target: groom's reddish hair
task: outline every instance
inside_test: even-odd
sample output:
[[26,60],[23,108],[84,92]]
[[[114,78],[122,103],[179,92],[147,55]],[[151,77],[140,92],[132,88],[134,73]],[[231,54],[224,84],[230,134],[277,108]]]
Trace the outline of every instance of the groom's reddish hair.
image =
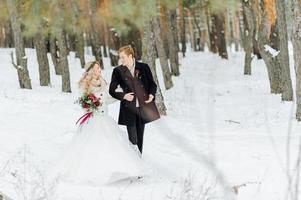
[[119,47],[118,54],[120,54],[122,52],[124,52],[127,56],[132,55],[133,59],[134,57],[134,52],[133,48],[129,45],[125,46],[124,46],[120,48]]

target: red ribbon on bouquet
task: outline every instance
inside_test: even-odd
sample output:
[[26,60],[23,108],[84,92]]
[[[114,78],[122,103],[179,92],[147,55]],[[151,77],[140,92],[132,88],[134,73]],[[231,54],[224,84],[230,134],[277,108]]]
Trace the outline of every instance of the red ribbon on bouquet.
[[80,120],[80,125],[81,125],[86,121],[92,116],[92,112],[89,112],[80,117],[76,123],[77,124]]

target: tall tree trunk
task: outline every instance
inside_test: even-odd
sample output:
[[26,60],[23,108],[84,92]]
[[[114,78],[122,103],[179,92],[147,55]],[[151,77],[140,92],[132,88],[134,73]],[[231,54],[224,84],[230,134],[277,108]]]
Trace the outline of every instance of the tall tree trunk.
[[167,20],[168,26],[168,38],[169,52],[169,56],[171,68],[172,75],[177,76],[181,75],[180,74],[178,56],[178,44],[174,41],[178,40],[174,38],[178,36],[174,33],[176,32],[176,27],[173,25],[175,24],[174,21],[176,20],[176,16],[171,12],[173,11],[167,10],[168,22]]
[[261,14],[261,23],[258,30],[258,38],[259,50],[261,55],[266,65],[268,73],[268,75],[270,83],[270,87],[271,93],[275,93],[276,94],[281,93],[281,87],[280,72],[278,56],[275,56],[271,55],[271,53],[267,51],[268,45],[270,45],[270,23],[267,14],[263,11],[264,13]]
[[76,57],[80,59],[81,67],[84,68],[85,62],[85,58],[84,54],[85,54],[84,50],[85,46],[84,41],[84,32],[79,28],[75,25],[80,21],[77,20],[80,18],[81,12],[79,8],[76,0],[71,0],[71,4],[74,14],[72,14],[72,18],[73,24],[75,24],[74,28],[73,26],[74,45],[74,49],[76,52]]
[[156,102],[159,112],[162,115],[166,115],[166,107],[164,103],[164,99],[161,91],[159,83],[157,78],[155,60],[156,58],[154,48],[155,50],[155,38],[152,25],[152,21],[146,21],[144,24],[143,36],[142,43],[142,60],[147,63],[149,64],[152,73],[155,81],[157,85]]
[[294,51],[294,62],[296,74],[296,119],[301,122],[301,33],[301,8],[300,1],[298,0],[291,0],[291,13],[293,18],[292,19],[292,42]]
[[189,32],[190,38],[191,48],[195,51],[197,51],[196,47],[198,46],[196,46],[195,37],[194,28],[193,21],[193,17],[190,10],[188,9],[187,8],[187,12],[189,27]]
[[103,46],[103,55],[104,57],[108,57],[107,47],[108,43],[106,42],[108,42],[106,38],[107,36],[106,37],[107,32],[106,28],[106,24],[104,20],[101,20],[102,29],[103,35],[102,33],[101,38]]
[[225,28],[225,24],[224,15],[221,13],[215,13],[217,14],[213,14],[212,16],[215,26],[216,31],[215,34],[215,43],[216,43],[219,54],[219,56],[225,59],[228,59],[227,47],[226,45]]
[[16,1],[12,0],[7,0],[7,6],[9,14],[12,27],[13,37],[14,35],[14,41],[16,53],[17,66],[17,70],[19,81],[20,88],[32,89],[31,82],[29,75],[29,73],[27,67],[27,58],[25,52],[23,40],[21,30],[21,26],[20,26],[18,13],[16,5]]
[[253,20],[254,24],[253,41],[253,54],[257,56],[257,59],[262,59],[262,56],[260,54],[258,40],[258,33],[260,17],[258,16],[259,14],[260,8],[260,4],[259,6],[258,0],[252,4],[252,11],[254,19]]
[[81,32],[76,33],[76,41],[75,46],[77,57],[80,59],[81,67],[84,68],[85,62],[85,56],[84,47],[85,49],[84,42],[84,37],[83,32],[79,31]]
[[9,20],[6,24],[5,29],[5,47],[11,48],[14,47],[14,41],[13,34],[12,30],[11,23]]
[[210,40],[209,44],[210,44],[209,48],[212,53],[217,53],[218,51],[218,50],[215,37],[216,37],[216,31],[217,33],[216,29],[215,24],[213,20],[214,19],[211,15],[210,9],[208,8],[206,8],[206,15],[207,27],[209,35],[209,42]]
[[288,40],[287,31],[286,16],[285,1],[281,0],[276,0],[277,22],[278,31],[279,35],[279,39],[280,43],[279,42],[280,51],[279,55],[278,55],[281,68],[281,74],[282,80],[281,84],[282,92],[282,100],[285,101],[292,101],[293,99],[293,94],[292,83],[290,73],[289,59],[288,50]]
[[[93,53],[95,57],[96,60],[102,63],[102,59],[101,44],[101,38],[100,40],[101,35],[100,31],[99,31],[101,27],[100,27],[96,17],[96,13],[97,9],[96,10],[97,4],[97,0],[89,0],[90,6],[90,10],[89,15],[90,13],[91,32],[91,41]],[[103,68],[103,65],[100,66]]]
[[233,15],[233,35],[235,46],[235,51],[239,51],[240,41],[240,36],[239,21],[239,12],[235,12]]
[[[173,35],[173,36],[175,47],[178,53],[179,51],[179,45],[178,30],[178,26],[177,13],[176,9],[170,9],[170,17],[169,15],[170,19],[171,24],[172,22],[173,32],[172,31]],[[176,58],[178,59],[178,56]],[[177,64],[178,62],[178,61],[177,59]]]
[[169,46],[168,42],[169,44],[168,35],[168,25],[167,14],[166,16],[167,11],[166,6],[163,5],[160,0],[157,1],[159,1],[160,11],[160,26],[162,29],[161,28],[161,33],[163,41],[165,51],[168,58],[169,58]]
[[180,31],[181,45],[181,49],[183,56],[184,57],[185,57],[186,47],[186,33],[185,28],[186,30],[185,23],[185,15],[183,3],[183,0],[179,0],[179,10],[180,26]]
[[[282,92],[281,79],[282,79],[281,72],[281,68],[279,60],[279,54],[278,56],[274,58],[273,67],[272,65],[273,79],[275,84],[277,84],[277,93],[281,93]],[[280,50],[280,48],[279,43],[280,43],[278,35],[278,26],[275,25],[277,24],[273,24],[271,27],[270,41],[270,46],[274,49],[278,51]]]
[[119,58],[117,50],[121,47],[121,42],[119,37],[115,29],[111,28],[109,33],[109,54],[112,67],[113,66],[117,66]]
[[166,89],[170,89],[173,86],[171,73],[169,68],[168,59],[165,52],[163,44],[163,41],[161,37],[161,32],[160,23],[159,19],[155,18],[154,18],[153,22],[154,32],[155,42],[159,57],[163,75],[165,87]]
[[[62,75],[62,92],[71,92],[70,79],[69,67],[68,58],[68,49],[67,45],[66,34],[64,28],[64,24],[62,20],[61,20],[57,22],[55,32],[57,41],[59,60],[58,67],[61,71]],[[56,14],[62,17],[61,14],[65,9],[66,11],[66,6],[65,2],[57,0],[56,0],[56,4],[58,8]]]
[[244,41],[245,59],[244,71],[244,75],[251,75],[251,67],[253,46],[252,39],[253,41],[254,26],[252,10],[251,6],[251,2],[247,1],[248,2],[243,2],[243,12],[244,30]]
[[5,30],[4,26],[0,23],[0,46],[1,48],[5,48]]
[[62,71],[62,91],[65,92],[70,92],[71,94],[70,77],[68,60],[67,56],[68,56],[67,44],[66,39],[66,35],[63,29],[60,29],[57,36],[59,52],[59,67]]
[[202,50],[200,51],[204,51],[204,47],[201,43],[201,39],[203,34],[202,33],[201,26],[200,28],[199,21],[197,19],[196,14],[194,10],[193,11],[192,9],[191,14],[193,18],[194,23],[198,31],[198,35],[199,35],[197,40],[199,40],[196,43],[197,48],[195,48],[199,51]]
[[57,40],[55,36],[53,35],[55,34],[50,34],[49,39],[50,47],[50,51],[52,60],[55,70],[56,75],[62,75],[62,71],[60,67],[59,62],[58,49]]
[[47,53],[46,39],[43,33],[37,33],[34,38],[34,43],[36,50],[38,63],[39,65],[39,71],[40,85],[42,86],[46,86],[50,85],[50,75],[49,64],[48,60]]

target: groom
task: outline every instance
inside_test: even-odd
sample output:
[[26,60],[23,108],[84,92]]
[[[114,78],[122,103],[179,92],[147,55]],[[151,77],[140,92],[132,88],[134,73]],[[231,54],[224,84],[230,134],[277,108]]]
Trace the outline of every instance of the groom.
[[111,96],[121,101],[119,115],[118,124],[127,126],[128,137],[132,144],[137,145],[141,154],[143,147],[143,137],[145,124],[160,118],[158,110],[155,103],[155,97],[157,86],[153,79],[152,73],[148,65],[148,64],[136,61],[134,57],[134,50],[129,46],[124,46],[119,49],[118,52],[121,63],[121,65],[113,69],[109,92]]

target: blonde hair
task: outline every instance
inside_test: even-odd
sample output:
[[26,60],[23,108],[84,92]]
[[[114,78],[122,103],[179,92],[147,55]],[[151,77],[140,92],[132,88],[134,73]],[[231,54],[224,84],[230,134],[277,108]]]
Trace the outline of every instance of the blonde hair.
[[135,55],[134,56],[134,51],[132,47],[129,45],[128,46],[124,46],[120,48],[119,48],[118,52],[120,55],[121,52],[125,52],[125,53],[127,56],[132,55],[133,59]]
[[[101,67],[102,66],[100,62],[96,61],[92,61],[94,62],[90,62],[86,63],[84,67],[85,71],[80,79],[78,83],[79,89],[84,93],[90,93],[92,91],[91,82],[93,79],[93,69],[96,64],[97,64]],[[102,79],[101,74],[97,79],[97,80],[101,80]],[[105,84],[105,82],[101,81],[101,83],[100,87],[102,87],[103,83]]]

